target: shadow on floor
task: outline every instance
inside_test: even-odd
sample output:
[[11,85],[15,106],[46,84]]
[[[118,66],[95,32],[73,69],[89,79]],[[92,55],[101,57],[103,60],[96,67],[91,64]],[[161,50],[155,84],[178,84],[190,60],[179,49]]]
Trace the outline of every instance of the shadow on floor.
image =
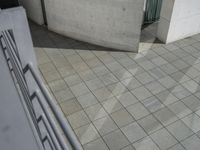
[[91,44],[77,40],[64,36],[58,34],[54,32],[50,31],[44,26],[42,26],[38,25],[31,21],[29,21],[29,24],[31,32],[33,43],[34,47],[51,48],[69,49],[88,50],[107,51],[116,51],[121,52],[119,51],[125,52],[124,50],[120,50],[108,48],[92,44]]

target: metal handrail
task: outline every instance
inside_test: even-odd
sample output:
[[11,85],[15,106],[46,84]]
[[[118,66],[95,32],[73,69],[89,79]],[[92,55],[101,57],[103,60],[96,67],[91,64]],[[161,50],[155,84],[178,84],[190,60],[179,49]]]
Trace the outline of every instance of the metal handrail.
[[65,119],[62,117],[61,116],[63,115],[61,111],[57,108],[55,103],[52,99],[49,93],[46,89],[44,85],[41,83],[43,83],[41,79],[35,72],[31,63],[28,63],[23,70],[24,74],[25,73],[29,70],[31,73],[33,77],[36,82],[42,93],[45,98],[46,101],[51,109],[57,120],[65,135],[69,141],[69,142],[74,150],[82,150],[82,147],[79,142],[73,131],[70,126],[66,119]]
[[[3,37],[5,46],[7,47],[4,47],[1,40],[0,41],[0,45],[3,49],[4,55],[8,63],[8,67],[9,67],[11,72],[13,72],[14,77],[18,83],[19,87],[21,93],[24,98],[26,105],[29,111],[30,115],[35,127],[39,137],[43,145],[43,146],[45,150],[44,142],[46,141],[48,142],[50,147],[53,149],[59,150],[60,149],[64,150],[68,150],[68,147],[62,136],[58,130],[56,125],[52,117],[54,117],[49,114],[49,111],[46,105],[46,103],[47,103],[56,119],[59,125],[63,131],[71,146],[74,150],[82,150],[82,147],[66,119],[64,118],[62,113],[60,109],[56,107],[56,105],[54,101],[51,97],[39,75],[37,74],[33,68],[33,63],[28,63],[23,69],[15,41],[12,41],[14,37],[11,36],[9,31],[5,31],[1,33]],[[30,94],[28,85],[26,81],[26,77],[25,75],[29,70],[31,74],[39,89],[39,90],[35,90],[31,96]],[[42,111],[44,114],[39,115],[39,118],[37,118],[36,113],[34,109],[33,100],[35,98],[37,98],[37,102],[38,102],[40,106]],[[39,128],[39,122],[42,121],[45,128],[48,134],[43,137]],[[42,95],[45,100],[44,102],[40,97],[40,92],[41,91]]]

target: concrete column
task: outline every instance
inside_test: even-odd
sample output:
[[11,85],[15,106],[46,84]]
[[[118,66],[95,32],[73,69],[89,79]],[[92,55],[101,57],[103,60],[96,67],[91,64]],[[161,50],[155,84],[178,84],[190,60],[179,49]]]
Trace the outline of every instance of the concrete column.
[[158,25],[158,28],[157,37],[161,40],[166,43],[168,43],[191,36],[195,34],[200,33],[200,1],[198,0],[163,0],[163,5],[162,5],[160,21]]

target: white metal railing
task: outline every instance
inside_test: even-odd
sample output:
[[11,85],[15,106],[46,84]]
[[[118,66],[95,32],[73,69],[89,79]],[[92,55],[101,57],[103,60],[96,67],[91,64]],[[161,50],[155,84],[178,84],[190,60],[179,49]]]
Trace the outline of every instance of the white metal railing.
[[[82,150],[82,147],[66,119],[64,118],[62,113],[53,100],[43,83],[38,73],[36,73],[31,62],[27,62],[27,65],[23,68],[21,63],[21,59],[18,51],[12,31],[13,30],[7,30],[0,33],[0,46],[2,47],[5,58],[7,60],[8,66],[13,77],[14,81],[18,86],[18,89],[21,94],[22,95],[28,109],[32,121],[37,132],[38,137],[43,146],[43,149],[60,150],[68,150],[69,148],[66,143],[64,138],[58,129],[51,113],[52,111],[58,124],[62,130],[66,139],[68,140],[73,150]],[[30,93],[29,87],[26,79],[26,75],[29,71],[34,80],[38,88],[33,91],[35,92]],[[40,110],[36,109],[34,103],[38,104]],[[50,108],[50,112],[48,108]]]

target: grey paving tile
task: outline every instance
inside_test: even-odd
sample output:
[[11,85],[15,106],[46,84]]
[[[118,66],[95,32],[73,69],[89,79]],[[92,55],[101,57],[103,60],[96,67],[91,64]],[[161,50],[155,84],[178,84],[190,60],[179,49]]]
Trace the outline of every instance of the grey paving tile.
[[186,149],[189,150],[198,150],[200,146],[200,139],[195,135],[194,135],[190,137],[182,142],[181,142]]
[[79,97],[77,97],[78,102],[80,103],[83,108],[85,108],[92,105],[99,103],[98,102],[96,98],[92,93],[88,93],[88,94],[83,95]]
[[113,94],[105,87],[92,91],[93,93],[101,103],[103,101],[106,100],[107,100],[113,97]]
[[92,120],[93,121],[104,117],[108,115],[104,109],[100,104],[96,104],[94,105],[93,105],[89,107],[86,108],[85,111],[89,117],[91,121]]
[[161,123],[152,115],[149,115],[144,118],[140,120],[138,120],[138,122],[146,132],[146,133],[150,134],[162,128],[163,127]]
[[104,85],[100,79],[96,78],[85,82],[88,87],[91,91],[104,87]]
[[154,133],[150,135],[155,142],[160,148],[161,150],[165,150],[171,147],[176,144],[177,144],[177,140],[172,136],[171,136],[167,130],[163,128],[164,129],[159,130]]
[[186,126],[182,121],[179,120],[175,122],[166,127],[171,134],[179,141],[183,140],[184,139],[185,139],[193,134],[194,134],[191,129]]
[[126,92],[116,97],[123,106],[126,107],[130,105],[134,104],[138,102],[138,100],[134,95],[129,92]]
[[150,91],[152,91],[150,92],[154,94],[154,95],[161,92],[165,90],[166,88],[161,85],[158,81],[153,81],[145,85],[146,88]]
[[122,109],[120,110],[115,112],[111,114],[112,119],[114,120],[118,127],[122,127],[128,124],[129,124],[134,121],[133,117],[125,110],[127,109]]
[[112,119],[108,116],[101,118],[97,120],[96,120],[93,122],[95,126],[101,135],[103,136],[117,129],[118,129],[118,128]]
[[93,149],[98,150],[109,150],[107,146],[101,138],[98,139],[94,141],[92,141],[84,145],[83,146],[84,150],[95,150]]
[[131,105],[126,108],[129,113],[137,120],[143,117],[148,115],[149,113],[147,109],[140,103],[135,103],[137,104]]
[[154,112],[164,107],[164,105],[154,96],[152,97],[151,97],[141,101],[144,105],[150,112]]
[[119,103],[117,99],[113,97],[114,98],[111,98],[107,100],[102,102],[102,104],[105,109],[108,113],[112,113],[116,111],[121,109],[122,108],[124,107]]
[[177,145],[173,146],[167,150],[185,150],[185,149],[182,145],[178,144],[175,144]]
[[114,71],[113,74],[120,80],[122,80],[132,77],[132,74],[127,70],[123,68],[122,69]]
[[191,113],[193,112],[187,107],[186,107],[184,103],[180,101],[179,101],[177,102],[176,102],[168,106],[169,109],[180,118],[182,118],[186,116]]
[[128,91],[128,90],[121,82],[117,82],[117,83],[112,84],[108,86],[107,87],[110,92],[115,96],[118,96]]
[[70,86],[70,88],[75,96],[78,96],[76,97],[89,93],[90,92],[86,85],[84,85],[86,84],[82,82],[79,84],[75,84],[77,85]]
[[168,105],[173,103],[179,100],[178,98],[177,98],[173,95],[167,90],[164,91],[159,93],[155,95],[163,104]]
[[142,85],[138,80],[133,77],[126,79],[121,81],[121,83],[125,86],[130,90],[134,89],[141,86]]
[[159,150],[159,147],[154,143],[150,137],[146,137],[133,144],[133,146],[135,149],[136,150],[148,150],[146,149],[151,150]]
[[88,143],[100,137],[100,136],[93,125],[91,124],[87,125],[86,125],[79,128],[75,130],[75,132],[78,138],[83,145]]
[[53,92],[56,92],[67,88],[68,87],[65,82],[64,80],[60,79],[61,80],[56,80],[48,83],[49,86]]
[[116,130],[116,131],[110,133],[103,137],[108,146],[110,150],[119,150],[124,147],[128,145],[129,145],[129,141],[127,139],[120,130]]
[[72,86],[76,84],[80,84],[82,81],[78,74],[75,74],[68,76],[64,78],[64,79],[68,86]]
[[109,73],[105,74],[101,76],[99,76],[99,79],[106,85],[108,85],[118,82],[118,80],[112,73]]
[[81,106],[75,98],[71,99],[67,101],[65,101],[61,103],[60,102],[60,106],[65,115],[67,116],[81,110],[82,109]]
[[146,72],[143,73],[135,76],[142,84],[146,84],[156,79],[153,78],[153,77]]
[[167,76],[158,80],[163,86],[167,88],[171,88],[177,85],[177,82],[169,76]]
[[166,107],[165,107],[160,110],[154,113],[154,115],[164,126],[168,125],[173,122],[174,122],[178,119],[175,114]]
[[193,113],[189,115],[184,118],[180,119],[191,129],[192,129],[192,131],[196,133],[197,132],[200,130],[200,120],[199,116],[194,113]]
[[146,135],[146,134],[142,128],[135,122],[133,123],[132,123],[120,129],[122,130],[122,131],[131,143],[135,142],[145,137]]
[[135,89],[131,91],[132,94],[136,96],[139,100],[143,100],[149,97],[153,96],[145,87],[141,86],[141,87]]
[[54,93],[55,97],[58,102],[62,102],[68,100],[72,98],[74,98],[74,96],[69,88],[55,92]]
[[196,97],[192,95],[183,99],[182,100],[183,103],[189,108],[193,111],[195,111],[199,109],[200,109],[200,100]]
[[74,128],[75,129],[87,124],[91,123],[90,122],[89,118],[87,116],[84,111],[80,110],[82,111],[79,111],[68,116],[67,118],[73,129]]

